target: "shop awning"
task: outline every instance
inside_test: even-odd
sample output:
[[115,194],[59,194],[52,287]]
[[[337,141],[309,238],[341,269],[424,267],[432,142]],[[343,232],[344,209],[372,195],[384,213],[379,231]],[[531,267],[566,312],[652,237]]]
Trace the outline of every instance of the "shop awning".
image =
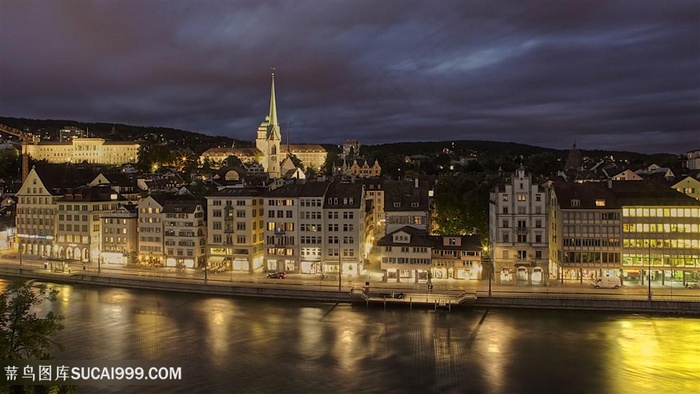
[[217,265],[222,264],[226,257],[224,256],[210,256],[208,260],[208,264],[213,265],[211,264]]

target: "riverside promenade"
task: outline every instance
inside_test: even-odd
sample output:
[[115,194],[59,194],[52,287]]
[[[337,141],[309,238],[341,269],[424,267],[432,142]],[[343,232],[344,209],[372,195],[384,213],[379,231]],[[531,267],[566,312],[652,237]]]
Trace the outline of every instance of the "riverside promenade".
[[651,299],[641,288],[625,289],[592,289],[586,286],[519,287],[513,286],[495,286],[489,291],[486,281],[468,282],[461,288],[453,283],[448,285],[437,283],[433,292],[420,285],[372,282],[371,287],[346,277],[344,281],[322,281],[302,275],[281,280],[260,278],[253,281],[244,275],[236,277],[210,273],[207,279],[175,273],[165,274],[154,271],[132,270],[93,272],[55,272],[34,266],[24,266],[21,270],[17,265],[4,263],[0,267],[0,277],[94,286],[106,286],[161,291],[193,293],[226,296],[303,300],[337,303],[346,303],[375,308],[413,308],[451,311],[466,308],[519,308],[587,310],[694,315],[700,315],[700,290],[694,289],[655,289]]

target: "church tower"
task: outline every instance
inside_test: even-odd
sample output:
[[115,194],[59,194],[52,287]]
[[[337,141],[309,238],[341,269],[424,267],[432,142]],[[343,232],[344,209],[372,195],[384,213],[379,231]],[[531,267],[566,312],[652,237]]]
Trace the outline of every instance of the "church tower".
[[270,178],[280,178],[280,157],[281,153],[280,149],[281,137],[280,128],[277,116],[274,79],[274,71],[272,75],[270,103],[269,113],[265,118],[258,128],[256,142],[256,146],[262,153],[260,162],[268,174]]

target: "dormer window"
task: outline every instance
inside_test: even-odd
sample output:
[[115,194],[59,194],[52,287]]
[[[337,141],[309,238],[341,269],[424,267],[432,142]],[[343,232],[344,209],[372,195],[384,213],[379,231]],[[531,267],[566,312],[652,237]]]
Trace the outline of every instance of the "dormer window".
[[580,200],[578,199],[572,199],[571,202],[571,206],[574,207],[580,207]]
[[394,208],[399,208],[401,207],[401,203],[399,202],[394,202],[393,205]]
[[602,199],[599,199],[595,201],[596,208],[597,207],[605,207],[606,205],[606,201]]
[[417,202],[413,202],[411,205],[411,207],[416,208],[420,207],[419,206],[419,203]]

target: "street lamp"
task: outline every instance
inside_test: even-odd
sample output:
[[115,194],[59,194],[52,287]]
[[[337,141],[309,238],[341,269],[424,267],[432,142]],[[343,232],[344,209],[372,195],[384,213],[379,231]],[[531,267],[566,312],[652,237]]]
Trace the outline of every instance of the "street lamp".
[[488,245],[484,245],[482,249],[482,261],[487,262],[488,262],[489,271],[488,274],[488,297],[492,297],[492,285],[493,267],[493,263],[489,256],[488,251],[489,250]]
[[18,237],[18,244],[19,262],[19,273],[22,274],[22,250],[21,239],[22,238]]
[[652,301],[651,282],[651,243],[649,239],[648,250],[648,269],[647,273],[648,277],[647,276],[648,288],[648,301],[650,302]]
[[339,262],[339,269],[338,280],[339,278],[338,287],[338,291],[341,292],[342,290],[342,257],[340,252],[340,248],[338,248]]

